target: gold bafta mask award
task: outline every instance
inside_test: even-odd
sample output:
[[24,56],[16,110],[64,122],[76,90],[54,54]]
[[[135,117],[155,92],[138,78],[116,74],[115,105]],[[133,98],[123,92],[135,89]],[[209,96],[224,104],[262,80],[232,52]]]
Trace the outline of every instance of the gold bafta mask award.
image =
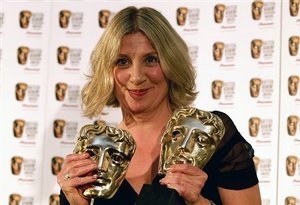
[[123,181],[132,157],[136,149],[136,144],[130,133],[124,130],[105,125],[106,124],[89,124],[82,127],[79,133],[74,153],[83,153],[88,152],[92,160],[95,160],[98,166],[94,173],[89,173],[98,175],[97,181],[88,188],[83,191],[83,196],[90,199],[99,198],[103,198],[108,199],[114,196]]
[[210,159],[223,137],[225,132],[225,128],[221,119],[216,115],[210,112],[203,111],[192,107],[187,107],[176,110],[171,118],[168,122],[166,129],[161,140],[161,151],[159,167],[159,173],[163,175],[165,174],[170,166],[174,164],[191,164],[202,169]]

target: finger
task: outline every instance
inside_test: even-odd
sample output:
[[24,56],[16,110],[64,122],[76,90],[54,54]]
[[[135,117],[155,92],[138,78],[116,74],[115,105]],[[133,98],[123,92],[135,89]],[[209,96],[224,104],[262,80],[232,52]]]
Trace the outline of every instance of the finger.
[[68,164],[70,162],[79,160],[84,159],[86,159],[90,157],[91,156],[87,153],[80,153],[78,154],[71,154],[67,155],[64,161],[64,164]]
[[70,180],[63,180],[59,182],[59,186],[60,185],[62,189],[67,190],[73,189],[75,187],[82,186],[86,186],[91,183],[95,182],[97,179],[97,175],[93,175],[91,176],[77,177],[69,179]]
[[178,173],[179,172],[184,173],[188,175],[201,175],[205,172],[200,169],[199,168],[194,166],[190,164],[175,164],[169,167],[168,172],[174,173]]

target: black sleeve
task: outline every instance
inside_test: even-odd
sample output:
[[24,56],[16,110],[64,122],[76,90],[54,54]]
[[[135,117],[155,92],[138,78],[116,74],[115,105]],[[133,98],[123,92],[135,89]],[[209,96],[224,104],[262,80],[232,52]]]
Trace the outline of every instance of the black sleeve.
[[62,191],[61,189],[60,191],[60,205],[70,205],[63,192]]

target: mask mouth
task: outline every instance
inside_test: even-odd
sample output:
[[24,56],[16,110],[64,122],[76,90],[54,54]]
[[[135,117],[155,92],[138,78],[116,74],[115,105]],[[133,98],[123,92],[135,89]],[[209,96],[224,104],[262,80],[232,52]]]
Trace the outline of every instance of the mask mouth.
[[94,186],[105,186],[111,183],[111,180],[108,179],[103,177],[98,177],[96,182],[92,183]]

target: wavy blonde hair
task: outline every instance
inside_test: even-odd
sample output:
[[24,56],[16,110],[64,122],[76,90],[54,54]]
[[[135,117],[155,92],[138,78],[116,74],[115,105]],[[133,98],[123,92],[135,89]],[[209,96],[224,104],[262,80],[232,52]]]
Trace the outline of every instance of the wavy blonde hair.
[[163,72],[168,81],[169,87],[169,99],[171,107],[174,110],[180,107],[189,105],[196,99],[195,84],[196,72],[193,68],[186,43],[172,27],[166,18],[161,13],[154,9],[147,7],[138,8],[131,6],[122,10],[116,14],[107,27],[93,51],[90,58],[91,68],[91,72],[88,77],[88,81],[82,90],[81,94],[83,111],[85,116],[92,117],[99,115],[105,106],[119,107],[120,104],[114,94],[114,85],[113,70],[119,53],[121,41],[124,35],[140,32],[144,33],[149,39],[158,54]]

